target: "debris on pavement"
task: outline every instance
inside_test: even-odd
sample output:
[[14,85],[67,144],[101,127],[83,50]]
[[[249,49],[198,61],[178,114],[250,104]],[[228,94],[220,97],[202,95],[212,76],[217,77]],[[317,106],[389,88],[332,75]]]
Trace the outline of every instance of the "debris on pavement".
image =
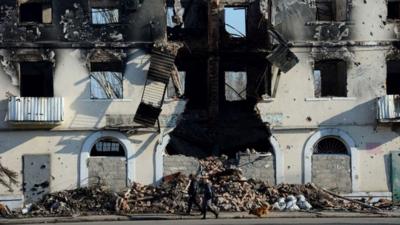
[[[371,211],[373,210],[389,209],[394,205],[388,200],[381,200],[375,203],[363,202],[345,198],[312,184],[299,185],[295,184],[280,184],[273,187],[266,182],[245,178],[239,169],[231,168],[227,162],[228,158],[207,158],[200,161],[200,168],[199,176],[206,177],[212,182],[216,196],[214,200],[216,205],[224,212],[249,212],[260,217],[267,215],[270,210],[288,211],[309,210],[322,210]],[[89,187],[63,191],[46,195],[41,201],[28,208],[27,216],[50,216],[85,215],[144,213],[184,213],[187,209],[187,201],[188,195],[186,189],[190,180],[187,176],[180,173],[176,173],[165,177],[160,185],[156,186],[133,183],[127,191],[122,193],[115,193],[101,187]]]
[[8,205],[1,204],[0,202],[0,215],[3,217],[7,217],[11,215],[11,211],[10,210],[7,206]]

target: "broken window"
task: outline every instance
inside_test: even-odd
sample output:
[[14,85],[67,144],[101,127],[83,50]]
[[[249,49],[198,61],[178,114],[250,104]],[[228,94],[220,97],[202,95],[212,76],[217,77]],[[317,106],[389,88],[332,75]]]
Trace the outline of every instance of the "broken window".
[[348,0],[317,0],[315,1],[316,7],[316,20],[319,21],[344,21],[348,20],[348,13],[349,7]]
[[345,144],[342,141],[335,137],[326,137],[322,139],[314,146],[314,154],[347,154],[347,148]]
[[227,71],[226,73],[225,71],[225,99],[228,101],[239,101],[246,100],[247,78],[247,72],[242,71],[238,72]]
[[391,61],[387,61],[387,94],[390,95],[399,95],[400,93],[400,60],[389,60]]
[[174,7],[167,7],[166,13],[167,19],[167,27],[173,28],[177,26],[182,26],[183,28],[183,18],[182,18],[184,13],[184,9],[183,7],[179,7],[178,11],[175,13]]
[[19,21],[22,23],[31,23],[29,22],[38,23],[48,24],[52,23],[52,10],[51,1],[45,0],[20,0],[18,1],[19,5]]
[[120,19],[119,2],[120,1],[115,1],[95,0],[91,0],[90,3],[92,24],[98,25],[111,24],[119,23]]
[[118,9],[114,9],[96,8],[92,8],[92,12],[91,10],[92,16],[92,24],[99,24],[99,25],[103,24],[107,24],[118,23],[119,21],[119,11]]
[[186,72],[182,71],[179,71],[178,74],[178,78],[177,85],[179,85],[179,87],[176,87],[172,78],[169,81],[167,88],[167,95],[166,95],[168,99],[173,99],[181,97],[184,93],[185,89],[185,82]]
[[97,62],[95,63],[91,63],[90,83],[91,85],[91,99],[123,99],[123,70],[122,63],[117,61],[118,62],[111,62],[101,63]]
[[231,36],[236,37],[242,38],[246,37],[246,9],[244,8],[234,8],[228,7],[224,9],[225,21],[225,29]]
[[347,97],[347,63],[342,60],[324,60],[322,61],[317,61],[314,66],[314,72],[313,70],[314,79],[315,93],[315,97]]
[[125,156],[125,151],[121,144],[116,140],[111,138],[104,138],[100,140],[92,147],[90,154],[90,156],[108,156],[121,157]]
[[173,7],[167,7],[167,13],[166,11],[167,19],[167,26],[172,28],[176,26],[177,25],[174,21],[173,19],[174,15],[174,11]]
[[316,15],[318,21],[334,21],[335,19],[335,4],[334,0],[317,0],[316,2],[316,6],[317,10]]
[[388,10],[388,14],[387,18],[391,20],[399,20],[400,18],[400,0],[388,0],[387,6]]
[[53,86],[53,63],[45,61],[43,62],[20,62],[20,91],[22,97],[54,97]]

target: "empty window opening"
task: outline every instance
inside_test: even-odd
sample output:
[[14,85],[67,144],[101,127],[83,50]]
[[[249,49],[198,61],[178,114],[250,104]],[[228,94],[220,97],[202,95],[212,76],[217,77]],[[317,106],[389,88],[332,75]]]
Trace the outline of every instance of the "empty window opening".
[[335,8],[336,8],[334,0],[317,0],[316,3],[316,7],[317,11],[316,12],[316,16],[318,21],[332,21],[336,20],[336,15],[335,17],[336,12]]
[[25,3],[21,3],[19,6],[19,19],[21,23],[39,23],[48,24],[52,23],[52,10],[51,3],[46,2],[34,1],[25,1]]
[[175,27],[177,25],[174,21],[173,16],[174,18],[174,11],[173,7],[167,7],[167,13],[166,11],[167,19],[167,26],[171,28]]
[[177,26],[181,26],[183,29],[183,23],[182,18],[184,14],[184,10],[183,6],[177,13],[179,15],[176,15],[174,11],[174,7],[167,7],[166,12],[167,20],[167,27],[172,28],[176,27]]
[[387,94],[390,95],[400,95],[400,60],[389,60],[391,61],[387,61],[387,78],[386,82],[387,88]]
[[229,8],[225,8],[224,12],[225,18],[225,30],[233,37],[237,37],[242,38],[246,37],[246,9],[244,8],[231,8],[227,7]]
[[120,21],[120,10],[119,12],[120,5],[120,1],[116,0],[111,1],[109,0],[89,0],[89,4],[92,24],[97,25],[112,24],[119,23]]
[[316,3],[316,20],[319,21],[347,21],[349,16],[349,11],[350,9],[349,4],[350,4],[348,0],[316,0],[315,5]]
[[98,141],[92,148],[90,154],[90,156],[98,157],[99,156],[105,156],[120,157],[124,157],[125,155],[125,151],[122,145],[116,140],[112,138],[103,138]]
[[348,154],[347,148],[343,141],[342,141],[335,137],[326,137],[322,139],[314,146],[314,150],[313,153],[316,154]]
[[315,63],[313,75],[314,75],[315,97],[347,97],[347,65],[345,61],[341,60],[326,60],[322,61],[318,61]]
[[112,24],[119,23],[119,9],[113,8],[92,8],[91,11],[92,20],[92,24],[100,25],[107,24]]
[[91,85],[91,99],[123,99],[123,70],[122,63],[117,61],[118,62],[97,63],[91,63],[90,83]]
[[166,95],[167,99],[175,99],[179,98],[183,96],[185,91],[185,84],[186,72],[184,71],[179,71],[178,74],[177,81],[174,81],[173,78],[170,78],[167,88],[167,93]]
[[242,71],[240,72],[227,71],[226,73],[225,71],[225,99],[228,101],[241,101],[246,100],[247,92],[246,94],[247,84],[247,72]]
[[53,88],[53,64],[50,62],[20,62],[20,81],[21,97],[54,97]]
[[400,0],[389,0],[387,4],[388,11],[388,15],[387,18],[391,20],[399,20],[400,18]]

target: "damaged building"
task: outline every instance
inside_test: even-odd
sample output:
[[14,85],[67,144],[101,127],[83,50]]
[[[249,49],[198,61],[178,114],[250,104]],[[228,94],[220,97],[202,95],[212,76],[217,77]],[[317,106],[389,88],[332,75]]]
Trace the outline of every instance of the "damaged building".
[[390,171],[398,169],[400,93],[400,2],[395,0],[364,1],[360,0],[115,0],[85,0],[63,1],[41,0],[3,0],[0,4],[0,93],[0,163],[17,172],[19,184],[10,189],[0,188],[0,201],[8,204],[11,208],[40,199],[46,193],[100,184],[119,191],[133,183],[156,184],[166,175],[177,172],[198,173],[199,167],[198,158],[226,155],[235,167],[240,168],[246,177],[265,180],[271,184],[290,183],[299,184],[312,182],[348,197],[365,197],[398,198],[400,187],[396,186]]

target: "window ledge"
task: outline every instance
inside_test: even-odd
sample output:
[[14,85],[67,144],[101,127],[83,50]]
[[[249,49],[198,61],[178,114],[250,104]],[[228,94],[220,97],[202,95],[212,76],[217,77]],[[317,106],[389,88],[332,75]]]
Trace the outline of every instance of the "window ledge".
[[306,26],[312,26],[329,25],[338,24],[353,25],[354,23],[350,21],[309,21],[311,22],[306,22]]
[[394,24],[399,24],[400,23],[400,19],[387,19],[387,23]]
[[42,28],[47,27],[51,27],[55,24],[51,23],[47,23],[31,22],[18,22],[17,25],[19,27],[31,27],[36,26]]
[[320,98],[305,98],[305,101],[311,101],[309,102],[318,101],[354,101],[358,99],[354,97],[322,97]]
[[276,98],[264,98],[257,103],[267,103],[274,102]]
[[182,102],[186,101],[186,99],[182,99],[176,98],[178,99],[165,99],[164,102],[165,103]]
[[132,99],[80,99],[80,101],[89,102],[131,102],[134,100]]

